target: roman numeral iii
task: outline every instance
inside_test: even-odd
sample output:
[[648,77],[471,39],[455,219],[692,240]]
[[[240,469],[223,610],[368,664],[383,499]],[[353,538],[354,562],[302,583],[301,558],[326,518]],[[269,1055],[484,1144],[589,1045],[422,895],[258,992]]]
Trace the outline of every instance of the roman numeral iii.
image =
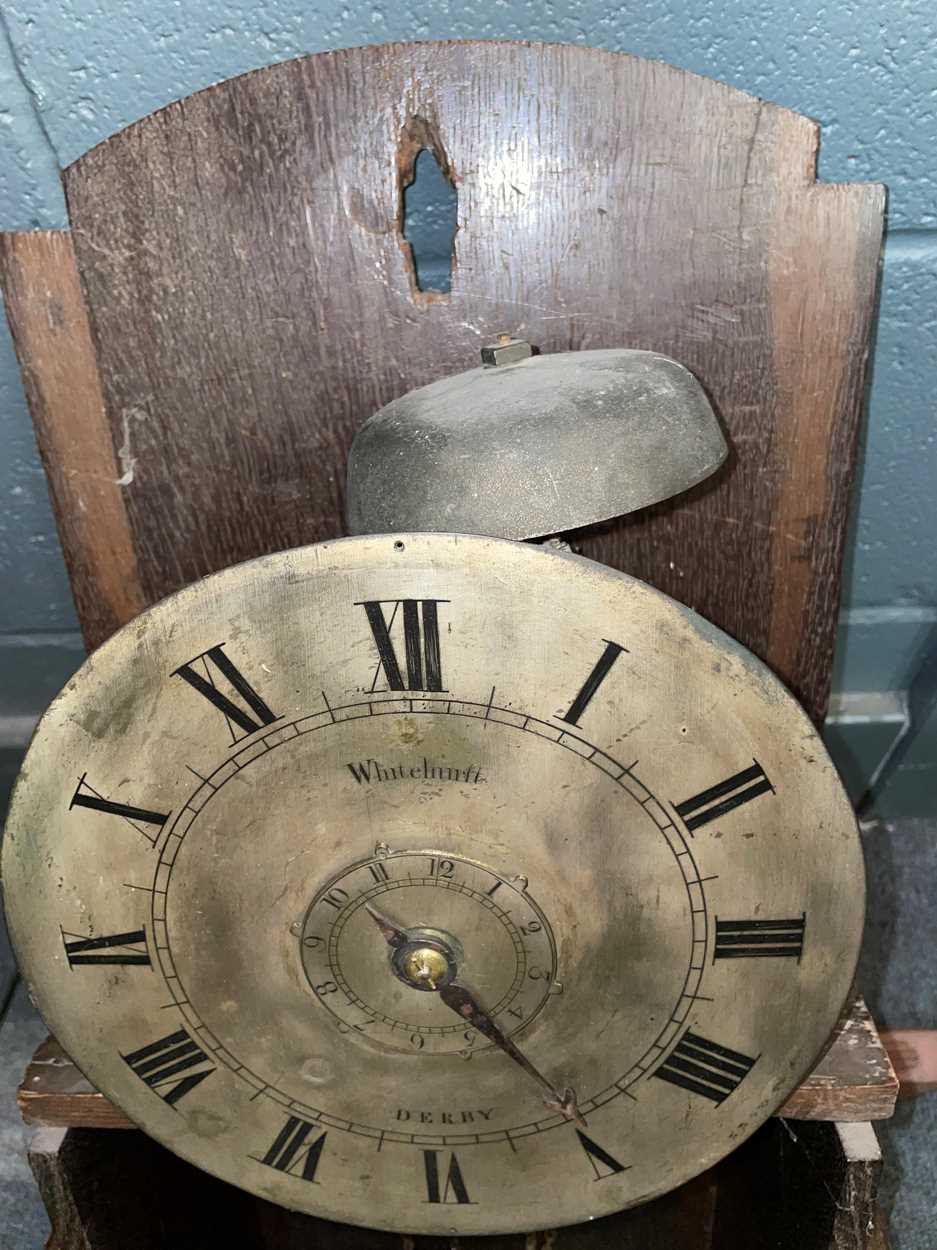
[[423,1150],[427,1197],[426,1202],[442,1204],[467,1204],[471,1203],[458,1160],[454,1152],[450,1155],[443,1180],[440,1171],[439,1152],[432,1150]]
[[692,797],[674,805],[675,809],[691,832],[768,792],[773,792],[774,788],[758,762],[754,760],[752,766],[741,771]]
[[[180,677],[224,715],[233,743],[275,722],[278,717],[225,653],[223,643],[209,649],[174,670],[173,675]],[[215,684],[221,676],[238,701]]]
[[711,1041],[688,1030],[668,1057],[656,1070],[653,1075],[674,1085],[707,1098],[716,1104],[721,1104],[741,1083],[757,1060],[734,1050]]
[[145,931],[142,929],[118,934],[86,938],[62,931],[63,942],[70,967],[90,965],[137,965],[152,966],[148,952]]
[[296,1116],[289,1116],[267,1153],[259,1161],[276,1169],[314,1183],[317,1170],[327,1134],[324,1130],[313,1142],[307,1141],[315,1125]]
[[[406,690],[443,691],[438,614],[438,605],[448,600],[404,600],[365,601],[358,604],[364,608],[378,653],[379,663],[371,689],[375,689],[381,670],[390,689],[400,691]],[[398,618],[402,618],[402,632],[404,648],[404,670],[402,670],[392,635]],[[390,608],[389,620],[385,615],[385,604]]]
[[766,919],[720,920],[717,916],[715,925],[716,931],[714,951],[714,960],[732,958],[754,958],[791,957],[800,960],[803,949],[806,918],[805,912],[800,918],[774,920]]
[[171,1107],[216,1070],[205,1053],[191,1037],[185,1029],[181,1029],[135,1051],[121,1056],[131,1069]]

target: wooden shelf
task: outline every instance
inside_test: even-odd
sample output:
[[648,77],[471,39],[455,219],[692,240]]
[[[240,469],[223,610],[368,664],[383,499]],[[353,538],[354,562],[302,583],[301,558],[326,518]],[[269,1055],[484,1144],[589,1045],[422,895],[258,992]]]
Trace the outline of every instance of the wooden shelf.
[[[893,1113],[899,1082],[864,1002],[857,998],[817,1067],[776,1114],[789,1119],[852,1122],[886,1119]],[[35,1052],[18,1092],[18,1103],[24,1120],[30,1125],[49,1127],[79,1127],[125,1129],[136,1127],[123,1112],[90,1084],[51,1036]]]

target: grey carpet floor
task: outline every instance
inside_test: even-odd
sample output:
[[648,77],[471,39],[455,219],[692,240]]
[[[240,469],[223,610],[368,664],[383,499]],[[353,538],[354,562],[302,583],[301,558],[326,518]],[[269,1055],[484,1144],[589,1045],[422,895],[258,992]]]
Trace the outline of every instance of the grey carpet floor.
[[[872,824],[864,835],[868,881],[867,925],[858,981],[880,1027],[937,1029],[937,822],[909,821],[890,826]],[[886,1163],[885,1192],[892,1203],[891,1234],[893,1250],[937,1250],[937,1091],[900,1104],[894,1119],[878,1128]]]
[[0,1250],[41,1250],[49,1233],[49,1224],[25,1157],[26,1131],[16,1109],[15,1094],[28,1059],[48,1031],[29,1002],[21,981],[13,991],[0,1023]]

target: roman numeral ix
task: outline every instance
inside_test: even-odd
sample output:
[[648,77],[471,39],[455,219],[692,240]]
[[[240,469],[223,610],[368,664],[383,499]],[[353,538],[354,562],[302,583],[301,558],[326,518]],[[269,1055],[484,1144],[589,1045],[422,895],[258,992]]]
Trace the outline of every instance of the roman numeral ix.
[[451,1154],[445,1175],[445,1183],[441,1185],[439,1161],[439,1151],[423,1150],[428,1203],[449,1204],[467,1204],[471,1203],[456,1154]]
[[90,965],[140,965],[151,966],[145,931],[141,930],[104,936],[86,938],[62,931],[62,936],[68,962],[70,967]]
[[[364,601],[356,605],[364,608],[377,650],[379,662],[371,689],[373,693],[381,670],[390,689],[400,691],[406,690],[443,691],[438,614],[438,604],[449,602],[445,600],[403,600]],[[402,615],[405,679],[391,634],[398,616]],[[390,620],[385,617],[384,604],[392,605]]]
[[766,919],[720,920],[717,916],[715,924],[716,932],[713,960],[731,958],[751,958],[792,957],[800,960],[803,950],[806,916],[804,912],[800,918],[774,920]]
[[753,765],[674,806],[691,833],[700,827],[714,820],[768,792],[773,792],[774,788],[758,762],[754,760]]
[[131,1069],[171,1107],[214,1072],[215,1068],[205,1053],[191,1037],[185,1029],[181,1029],[135,1051],[121,1056]]
[[[173,675],[179,676],[221,712],[226,720],[233,744],[263,727],[271,725],[279,718],[225,653],[222,643],[202,653],[174,670]],[[240,702],[223,692],[215,683],[218,675],[223,677]]]
[[281,1171],[314,1183],[317,1170],[327,1134],[324,1130],[313,1142],[307,1141],[315,1125],[291,1115],[260,1162]]
[[757,1060],[704,1038],[688,1030],[668,1057],[656,1070],[653,1075],[674,1085],[707,1098],[716,1104],[721,1104],[740,1084]]

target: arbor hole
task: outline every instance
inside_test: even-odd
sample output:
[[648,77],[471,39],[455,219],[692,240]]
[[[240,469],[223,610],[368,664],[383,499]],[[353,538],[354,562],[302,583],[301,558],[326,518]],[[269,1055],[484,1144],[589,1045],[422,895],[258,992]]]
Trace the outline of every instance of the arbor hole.
[[402,234],[410,248],[415,283],[419,292],[445,294],[450,293],[455,239],[458,219],[458,193],[431,148],[423,147],[419,151],[413,164],[412,180],[403,182],[403,207]]

